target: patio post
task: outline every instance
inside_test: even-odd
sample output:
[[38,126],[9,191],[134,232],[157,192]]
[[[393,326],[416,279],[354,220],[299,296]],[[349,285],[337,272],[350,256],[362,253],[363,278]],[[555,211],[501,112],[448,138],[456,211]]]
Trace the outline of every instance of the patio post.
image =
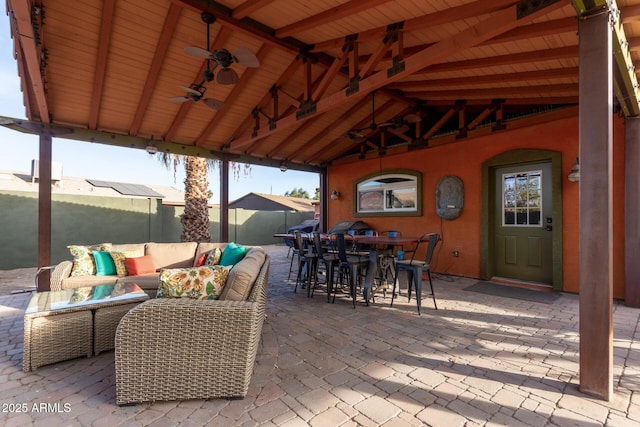
[[[39,160],[38,183],[39,188],[38,199],[38,248],[37,265],[38,269],[51,265],[51,211],[52,205],[51,182],[52,142],[52,137],[49,133],[44,132],[39,135]],[[50,269],[44,269],[38,274],[37,287],[37,292],[50,291]]]
[[640,218],[638,214],[640,210],[640,117],[626,117],[625,122],[625,246],[625,305],[632,307],[640,307],[640,265],[638,261],[640,257]]
[[609,10],[579,17],[579,157],[580,169],[579,196],[579,340],[579,371],[580,391],[609,401],[613,395],[613,331],[612,327],[613,239],[612,213],[613,209],[612,173],[613,165],[613,133],[612,129],[613,71],[612,33]]
[[221,159],[220,172],[220,221],[219,228],[220,242],[229,242],[229,215],[228,211],[229,207],[229,160],[225,158]]

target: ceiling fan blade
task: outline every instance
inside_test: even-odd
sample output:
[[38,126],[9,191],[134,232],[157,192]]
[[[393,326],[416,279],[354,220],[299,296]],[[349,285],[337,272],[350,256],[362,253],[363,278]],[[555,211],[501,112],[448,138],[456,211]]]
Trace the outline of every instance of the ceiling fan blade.
[[196,57],[203,58],[213,59],[213,57],[211,53],[205,49],[199,48],[201,47],[192,46],[188,46],[184,48],[184,53],[188,55]]
[[172,97],[167,99],[171,102],[181,103],[190,100],[190,98],[188,97],[180,96],[178,97]]
[[377,123],[376,128],[381,128],[386,127],[393,126],[396,124],[393,122],[386,122],[384,123],[378,124]]
[[228,68],[224,68],[218,71],[217,77],[217,81],[219,84],[226,85],[234,84],[239,81],[239,77],[237,73],[232,69]]
[[408,114],[402,119],[406,122],[404,123],[417,123],[421,121],[421,117],[419,115],[412,113]]
[[232,52],[235,61],[239,64],[246,67],[256,68],[260,66],[259,60],[253,52],[249,49],[245,47],[239,47]]
[[198,91],[189,87],[184,86],[180,85],[181,86],[179,87],[188,93],[195,96],[199,96],[203,95]]
[[205,104],[212,109],[216,110],[220,110],[224,107],[224,103],[223,102],[216,99],[211,98],[207,98],[203,100],[204,104]]

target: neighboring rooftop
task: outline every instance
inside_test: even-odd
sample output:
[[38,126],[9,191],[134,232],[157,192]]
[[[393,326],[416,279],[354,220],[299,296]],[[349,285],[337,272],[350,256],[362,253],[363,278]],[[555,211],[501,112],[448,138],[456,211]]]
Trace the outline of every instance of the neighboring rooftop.
[[[184,193],[180,190],[169,186],[134,184],[65,176],[61,176],[61,179],[52,181],[52,194],[65,194],[108,197],[131,197],[160,198],[165,203],[184,203]],[[31,174],[25,172],[9,171],[0,171],[0,191],[38,192],[38,180]]]
[[291,210],[301,212],[314,212],[314,205],[319,201],[310,199],[258,193],[251,192],[229,203],[229,208],[239,208],[255,210]]

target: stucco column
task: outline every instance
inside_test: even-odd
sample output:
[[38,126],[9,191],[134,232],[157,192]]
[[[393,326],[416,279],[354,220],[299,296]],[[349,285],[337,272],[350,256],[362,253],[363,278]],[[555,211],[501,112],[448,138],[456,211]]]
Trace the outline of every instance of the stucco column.
[[580,376],[580,391],[610,400],[613,392],[613,335],[612,331],[613,233],[612,215],[613,207],[612,172],[613,160],[612,109],[612,30],[610,26],[608,13],[602,13],[579,19],[579,151],[581,173],[579,186],[579,256],[580,282],[579,286]]
[[640,117],[627,117],[625,121],[625,305],[633,307],[640,307],[640,218],[638,214],[640,210]]

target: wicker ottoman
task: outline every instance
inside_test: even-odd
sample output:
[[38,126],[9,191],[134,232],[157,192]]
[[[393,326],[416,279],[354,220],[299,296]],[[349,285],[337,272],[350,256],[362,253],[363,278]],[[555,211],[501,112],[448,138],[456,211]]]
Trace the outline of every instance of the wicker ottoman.
[[93,287],[34,293],[25,312],[24,325],[23,371],[28,372],[40,366],[80,357],[88,357],[106,350],[113,349],[115,333],[119,322],[123,315],[136,305],[150,298],[134,283],[125,283],[121,285],[101,285]]
[[130,310],[139,303],[131,303],[129,304],[99,308],[95,310],[93,327],[94,345],[94,354],[97,355],[103,351],[114,349],[116,330],[121,318]]
[[24,335],[23,371],[28,372],[40,366],[80,357],[91,356],[93,348],[93,340],[92,315],[91,311],[79,311],[41,317],[33,317],[25,316]]

